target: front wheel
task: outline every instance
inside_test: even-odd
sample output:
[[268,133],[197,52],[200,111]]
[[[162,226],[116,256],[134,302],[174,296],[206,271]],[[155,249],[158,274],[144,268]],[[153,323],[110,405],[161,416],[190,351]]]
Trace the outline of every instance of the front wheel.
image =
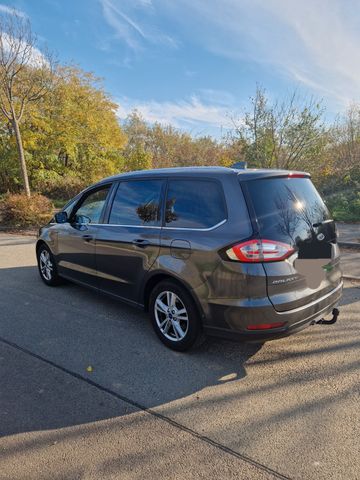
[[44,244],[41,244],[37,251],[37,258],[39,271],[41,278],[45,284],[49,286],[53,286],[57,285],[61,283],[61,279],[58,274],[55,259],[52,253],[48,247]]
[[196,306],[191,296],[186,289],[171,280],[160,282],[153,290],[150,297],[150,311],[153,327],[158,337],[165,345],[174,350],[183,351],[190,349],[195,343],[199,344],[202,337],[202,331],[200,317]]

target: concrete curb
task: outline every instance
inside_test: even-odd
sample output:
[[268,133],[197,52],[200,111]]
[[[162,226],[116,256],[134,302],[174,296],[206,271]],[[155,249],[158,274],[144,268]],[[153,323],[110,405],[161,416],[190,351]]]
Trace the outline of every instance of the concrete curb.
[[356,250],[360,251],[360,243],[356,242],[338,242],[338,244],[340,248],[344,248]]
[[6,227],[0,226],[0,233],[15,235],[24,236],[37,236],[38,229],[24,229],[13,227]]
[[358,277],[347,275],[343,275],[342,279],[348,281],[358,284],[360,284],[360,277]]

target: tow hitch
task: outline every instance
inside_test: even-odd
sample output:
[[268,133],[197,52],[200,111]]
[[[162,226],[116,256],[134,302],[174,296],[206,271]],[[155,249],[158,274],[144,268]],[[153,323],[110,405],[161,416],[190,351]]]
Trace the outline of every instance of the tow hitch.
[[332,318],[329,320],[321,319],[317,321],[314,322],[314,324],[330,325],[335,323],[337,320],[339,314],[339,310],[336,308],[335,307],[332,311]]

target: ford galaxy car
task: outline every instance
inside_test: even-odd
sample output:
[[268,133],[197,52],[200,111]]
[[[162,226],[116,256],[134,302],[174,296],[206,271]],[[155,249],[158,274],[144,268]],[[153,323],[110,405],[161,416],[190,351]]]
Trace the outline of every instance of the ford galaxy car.
[[149,311],[155,332],[163,343],[176,350],[187,350],[206,334],[247,341],[269,340],[294,333],[331,314],[337,316],[336,306],[343,291],[335,224],[307,173],[276,170],[258,170],[215,167],[190,167],[133,172],[105,179],[86,189],[68,203],[49,224],[40,229],[36,250],[41,279],[49,286],[57,285],[64,279],[89,287]]

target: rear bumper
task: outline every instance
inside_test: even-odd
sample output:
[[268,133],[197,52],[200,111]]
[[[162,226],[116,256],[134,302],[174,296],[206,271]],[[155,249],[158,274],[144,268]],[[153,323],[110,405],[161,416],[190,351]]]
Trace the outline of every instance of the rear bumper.
[[[309,326],[321,318],[331,314],[333,308],[337,306],[342,294],[343,281],[337,287],[322,297],[308,304],[289,311],[281,312],[277,312],[272,305],[270,301],[263,299],[260,301],[241,301],[234,299],[212,299],[209,303],[209,323],[205,319],[204,326],[205,333],[233,340],[248,341],[264,341],[284,337],[297,332]],[[267,323],[274,323],[276,322],[285,322],[285,325],[279,328],[259,331],[251,331],[247,330],[248,325]]]

